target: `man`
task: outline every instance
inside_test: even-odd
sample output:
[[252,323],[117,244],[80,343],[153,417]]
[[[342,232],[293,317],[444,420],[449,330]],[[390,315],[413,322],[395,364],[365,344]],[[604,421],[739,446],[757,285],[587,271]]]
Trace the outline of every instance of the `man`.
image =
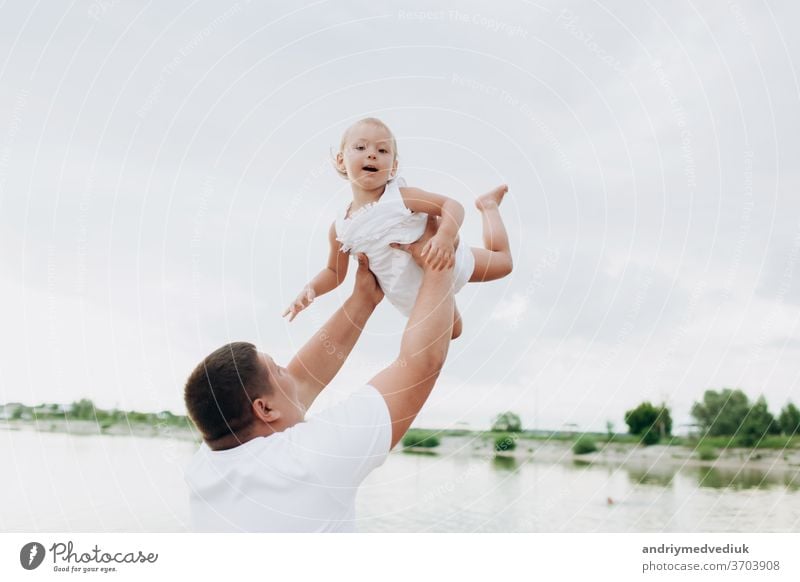
[[401,247],[411,253],[424,270],[423,284],[405,330],[397,360],[375,376],[347,400],[304,421],[305,412],[340,369],[383,294],[361,255],[353,293],[343,305],[283,369],[269,355],[256,352],[254,345],[242,342],[231,343],[210,354],[192,373],[185,387],[185,401],[189,414],[205,440],[186,470],[193,529],[200,531],[313,532],[355,531],[355,498],[358,487],[369,473],[384,462],[391,448],[399,442],[426,401],[445,361],[453,328],[453,269],[433,270],[419,257],[420,250],[436,229],[432,220],[423,238],[415,244]]

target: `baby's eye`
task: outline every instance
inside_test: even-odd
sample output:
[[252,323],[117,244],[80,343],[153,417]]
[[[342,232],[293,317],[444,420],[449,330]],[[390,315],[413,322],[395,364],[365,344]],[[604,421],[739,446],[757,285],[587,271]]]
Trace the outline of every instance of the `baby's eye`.
[[366,148],[365,147],[364,145],[359,144],[354,146],[354,149],[358,150],[362,150]]
[[381,153],[389,153],[387,149],[383,148],[378,151]]

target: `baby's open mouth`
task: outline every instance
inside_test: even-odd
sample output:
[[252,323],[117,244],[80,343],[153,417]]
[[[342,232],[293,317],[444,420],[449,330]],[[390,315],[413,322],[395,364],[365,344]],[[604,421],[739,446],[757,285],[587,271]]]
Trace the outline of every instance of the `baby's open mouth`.
[[375,167],[370,165],[366,166],[365,165],[362,169],[366,171],[372,172],[376,172],[379,170]]

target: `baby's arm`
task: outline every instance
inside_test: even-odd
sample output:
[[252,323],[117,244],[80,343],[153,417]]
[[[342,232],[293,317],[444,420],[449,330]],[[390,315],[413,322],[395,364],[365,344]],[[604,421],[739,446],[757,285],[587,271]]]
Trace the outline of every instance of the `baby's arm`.
[[426,261],[437,269],[453,267],[456,241],[457,236],[464,219],[464,208],[458,201],[442,195],[428,192],[418,188],[405,187],[400,189],[406,207],[413,212],[419,212],[441,217],[441,221],[436,235],[431,238],[422,252],[423,256],[427,255]]
[[336,238],[335,222],[329,230],[329,254],[327,266],[316,275],[304,288],[288,308],[284,311],[283,316],[289,315],[289,321],[293,320],[299,312],[307,307],[318,297],[333,290],[343,282],[347,274],[349,259],[349,254],[340,251],[340,246]]

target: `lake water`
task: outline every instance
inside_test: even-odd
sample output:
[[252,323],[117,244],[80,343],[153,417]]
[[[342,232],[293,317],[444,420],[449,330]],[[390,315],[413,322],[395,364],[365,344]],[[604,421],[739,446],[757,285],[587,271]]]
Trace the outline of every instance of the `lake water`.
[[[656,471],[623,467],[577,464],[569,460],[550,463],[475,456],[395,453],[363,484],[358,501],[359,530],[370,532],[742,532],[800,532],[800,470],[767,474],[753,469],[722,471],[698,467],[665,467]],[[0,531],[107,531],[162,532],[186,531],[188,521],[188,501],[182,471],[197,446],[189,442],[155,438],[92,436],[0,430],[0,462],[4,470],[0,485]]]

